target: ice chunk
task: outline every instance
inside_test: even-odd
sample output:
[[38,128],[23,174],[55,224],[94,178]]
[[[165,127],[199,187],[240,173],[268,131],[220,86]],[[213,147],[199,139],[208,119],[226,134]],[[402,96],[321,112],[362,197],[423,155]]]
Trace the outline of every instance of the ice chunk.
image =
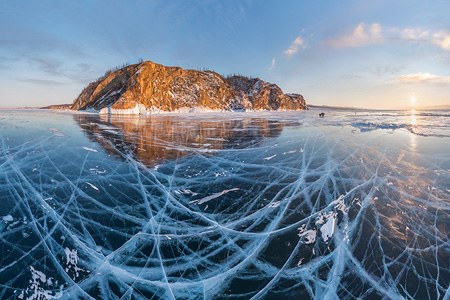
[[279,201],[275,201],[271,203],[267,206],[270,208],[275,208],[279,206],[280,206],[281,202]]
[[190,195],[195,196],[199,194],[195,192],[194,192],[189,189],[183,189],[179,190],[176,190],[175,193],[179,194]]
[[96,186],[89,182],[86,182],[86,184],[87,184],[92,188],[98,191],[99,191],[99,187],[98,189]]
[[234,188],[230,189],[224,190],[218,193],[216,193],[206,197],[192,201],[189,203],[193,203],[202,204],[208,202],[217,198],[221,196],[230,192],[239,190],[241,188]]
[[11,222],[15,219],[10,215],[5,215],[7,216],[3,216],[2,219],[3,221],[7,222]]
[[283,155],[295,153],[298,151],[296,150],[293,150],[289,151],[283,152]]
[[84,150],[92,152],[99,152],[95,149],[87,147],[83,147]]
[[265,157],[264,160],[270,160],[278,155],[275,155],[277,154],[270,156],[269,157]]
[[335,217],[333,214],[329,214],[327,219],[325,223],[320,228],[322,239],[326,242],[327,240],[333,236],[335,228]]
[[306,225],[304,224],[298,229],[299,231],[298,236],[305,239],[302,241],[306,244],[310,244],[315,242],[317,233],[316,230],[311,230],[313,229],[307,230],[306,229]]

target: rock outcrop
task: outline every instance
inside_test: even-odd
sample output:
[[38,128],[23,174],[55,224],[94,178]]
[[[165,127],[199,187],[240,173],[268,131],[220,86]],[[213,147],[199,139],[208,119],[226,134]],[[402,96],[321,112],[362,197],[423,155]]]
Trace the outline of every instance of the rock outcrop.
[[249,78],[242,76],[224,77],[212,71],[187,70],[179,67],[168,67],[148,61],[137,64],[131,65],[109,72],[85,88],[74,102],[71,108],[75,110],[86,110],[91,109],[106,113],[118,113],[143,114],[160,111],[189,111],[214,110],[218,111],[231,110],[301,110],[306,109],[306,104],[302,95],[296,94],[284,94],[278,86],[264,81],[258,78]]

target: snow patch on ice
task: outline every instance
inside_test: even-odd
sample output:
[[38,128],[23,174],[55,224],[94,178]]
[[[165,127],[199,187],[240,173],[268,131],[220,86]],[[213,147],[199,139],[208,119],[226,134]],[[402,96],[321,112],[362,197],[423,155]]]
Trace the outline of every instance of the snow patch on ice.
[[224,190],[220,192],[219,192],[203,198],[191,201],[190,203],[194,203],[201,204],[208,202],[217,198],[221,196],[230,192],[239,190],[241,188],[233,188],[231,189]]
[[72,250],[67,247],[64,249],[66,257],[66,266],[65,270],[67,273],[72,272],[73,272],[73,279],[74,279],[78,278],[82,269],[78,267],[78,261],[79,259],[78,254],[76,249],[72,249]]
[[2,219],[3,221],[7,222],[11,222],[15,219],[10,215],[5,215],[7,216],[3,216]]
[[265,157],[264,160],[270,160],[278,155],[275,155],[277,154],[270,156],[269,157]]
[[302,237],[304,238],[303,242],[306,244],[310,244],[315,242],[317,233],[316,234],[316,230],[309,229],[311,230],[306,230],[306,224],[304,224],[299,228],[298,229],[299,231],[298,236],[302,238]]
[[[57,283],[52,277],[48,277],[42,272],[37,270],[32,266],[30,266],[31,278],[29,282],[29,286],[18,295],[18,299],[37,300],[42,300],[57,299],[63,296],[62,291],[56,292],[55,289]],[[62,287],[61,285],[60,289],[61,291]]]
[[280,201],[276,201],[271,203],[267,206],[270,208],[275,208],[280,206],[281,202]]
[[99,191],[99,187],[98,189],[96,186],[89,182],[86,182],[86,184],[90,186],[92,188],[98,191]]
[[95,149],[87,147],[83,147],[84,150],[92,152],[99,152]]
[[160,110],[162,109],[155,107],[148,108],[143,104],[138,103],[134,108],[124,109],[116,109],[109,107],[102,108],[98,114],[106,114],[129,115],[141,115],[164,114],[170,114],[191,113],[217,112],[221,112],[223,110],[218,110],[212,109],[205,107],[182,107],[173,111]]
[[295,153],[298,151],[296,150],[293,150],[289,151],[283,152],[283,155]]
[[195,196],[199,194],[192,191],[189,189],[182,189],[180,190],[176,190],[175,193],[177,194],[190,195]]

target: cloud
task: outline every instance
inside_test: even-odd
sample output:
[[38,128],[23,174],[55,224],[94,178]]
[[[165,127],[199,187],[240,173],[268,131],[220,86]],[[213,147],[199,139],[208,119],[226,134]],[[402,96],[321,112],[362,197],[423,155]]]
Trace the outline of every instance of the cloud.
[[58,76],[62,75],[62,71],[61,70],[62,64],[61,62],[51,58],[41,57],[29,57],[28,60],[32,66],[46,73],[54,76]]
[[362,47],[368,45],[381,43],[385,41],[392,40],[432,44],[444,50],[450,50],[450,32],[443,30],[435,31],[431,31],[420,28],[410,27],[403,28],[393,27],[384,27],[378,23],[374,23],[367,25],[364,23],[359,23],[350,33],[325,41],[328,45],[336,48],[357,47]]
[[[10,23],[7,30],[0,31],[0,62],[0,69],[16,69],[18,64],[24,63],[28,65],[30,69],[40,71],[44,76],[63,77],[68,78],[74,81],[84,83],[95,78],[95,71],[84,61],[89,61],[91,56],[85,53],[83,49],[77,44],[73,43],[69,40],[30,28],[23,28]],[[41,82],[33,81],[37,84],[48,84],[51,82]]]
[[26,78],[20,78],[16,80],[20,81],[34,84],[41,85],[47,85],[45,86],[52,85],[63,85],[67,83],[51,80],[42,79]]
[[290,57],[291,57],[298,52],[300,48],[305,48],[305,42],[303,38],[301,36],[297,36],[294,41],[293,41],[289,47],[289,48],[284,51],[285,56]]
[[360,79],[365,78],[361,75],[357,74],[344,74],[340,76],[341,78],[342,79],[347,80],[352,79],[350,80],[356,79]]
[[360,23],[355,27],[351,33],[338,37],[327,42],[330,46],[338,48],[351,47],[360,47],[371,44],[377,44],[383,42],[382,26],[378,23],[374,23],[367,25],[364,23]]
[[444,30],[441,30],[433,32],[419,28],[405,28],[401,29],[395,28],[390,28],[394,38],[397,38],[401,40],[415,42],[419,42],[431,44],[436,46],[444,50],[450,50],[450,33]]
[[270,71],[274,69],[276,65],[276,61],[275,57],[273,57],[271,63],[270,67],[267,69]]
[[423,84],[427,83],[436,84],[450,84],[450,76],[441,76],[428,73],[424,73],[420,72],[418,73],[417,73],[405,75],[400,76],[396,78],[395,77],[396,81],[407,84]]
[[2,57],[0,57],[0,70],[6,70],[11,69],[11,67],[7,65],[8,60]]
[[381,78],[387,75],[392,75],[397,74],[401,71],[405,69],[405,67],[400,65],[395,66],[395,65],[391,66],[382,66],[370,67],[364,70],[365,72],[376,75],[377,77]]
[[99,74],[95,70],[92,65],[85,63],[75,63],[77,64],[64,63],[56,59],[47,57],[26,57],[27,61],[31,67],[44,73],[48,75],[60,78],[62,77],[70,79],[72,81],[80,83],[85,84],[93,80]]
[[396,34],[400,40],[426,43],[434,45],[444,50],[450,50],[450,33],[444,30],[441,30],[433,32],[419,28],[410,28],[398,29],[394,28],[390,31],[394,33],[394,38]]
[[433,37],[432,42],[439,47],[445,50],[450,50],[450,33],[442,30],[441,31],[435,32],[433,35]]
[[391,29],[391,30],[396,36],[398,34],[400,39],[408,41],[414,41],[418,42],[422,41],[426,41],[428,40],[430,35],[429,31],[424,30],[419,28],[405,28],[401,29]]
[[65,39],[37,30],[29,28],[27,29],[14,25],[9,25],[7,30],[0,31],[0,43],[4,49],[8,49],[10,53],[15,53],[17,57],[27,55],[29,56],[46,54],[51,53],[53,54],[58,53],[63,54],[71,58],[86,58],[88,56],[79,45],[71,42],[70,39]]

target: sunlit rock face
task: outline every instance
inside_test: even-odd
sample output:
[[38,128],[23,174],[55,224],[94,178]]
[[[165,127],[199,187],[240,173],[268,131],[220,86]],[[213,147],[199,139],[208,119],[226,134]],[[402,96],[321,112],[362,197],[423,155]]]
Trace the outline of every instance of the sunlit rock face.
[[306,109],[306,103],[302,95],[294,94],[284,94],[277,85],[269,83],[257,78],[249,78],[242,76],[233,76],[226,78],[212,71],[205,71],[187,70],[177,67],[168,67],[148,61],[138,64],[130,65],[115,71],[109,72],[96,81],[89,84],[82,92],[72,105],[72,109],[79,110],[93,109],[98,110],[104,109],[103,112],[139,114],[158,111],[199,110],[300,110]]
[[249,78],[241,76],[232,76],[225,79],[232,88],[236,94],[233,105],[237,108],[260,110],[297,110],[306,108],[306,104],[302,95],[296,94],[284,94],[280,87],[275,84],[268,83],[257,78]]

